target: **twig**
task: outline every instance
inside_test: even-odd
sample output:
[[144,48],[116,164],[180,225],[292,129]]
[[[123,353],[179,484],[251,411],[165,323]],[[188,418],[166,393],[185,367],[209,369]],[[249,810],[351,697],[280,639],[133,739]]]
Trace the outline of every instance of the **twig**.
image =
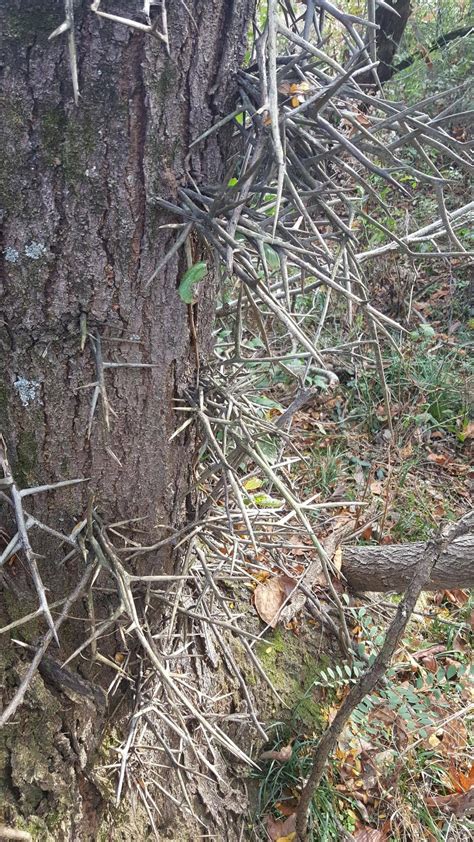
[[4,710],[0,717],[0,728],[4,726],[12,717],[21,704],[44,655],[54,637],[57,641],[57,632],[65,619],[68,617],[70,608],[83,592],[89,580],[92,576],[94,567],[90,566],[85,571],[82,577],[74,590],[66,600],[62,611],[54,626],[47,631],[20,685],[17,689],[13,698]]

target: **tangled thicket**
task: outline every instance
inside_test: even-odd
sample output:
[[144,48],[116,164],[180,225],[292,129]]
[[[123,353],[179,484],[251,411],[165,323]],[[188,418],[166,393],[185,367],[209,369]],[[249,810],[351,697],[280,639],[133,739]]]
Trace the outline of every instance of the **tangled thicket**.
[[[21,703],[39,663],[76,599],[103,577],[116,591],[109,619],[97,626],[91,616],[91,631],[68,661],[85,652],[100,659],[101,638],[118,623],[128,654],[115,666],[117,687],[125,678],[134,689],[134,711],[118,762],[111,767],[117,777],[116,800],[120,801],[125,781],[143,802],[153,827],[157,799],[161,793],[193,813],[192,792],[211,802],[212,780],[221,786],[225,767],[222,751],[248,764],[253,762],[229,732],[247,719],[263,739],[266,733],[231,641],[236,638],[262,679],[270,684],[253,649],[258,638],[239,621],[222,588],[253,581],[259,569],[259,550],[263,545],[285,575],[284,551],[299,535],[313,548],[282,610],[287,621],[308,599],[322,624],[335,635],[349,660],[351,644],[340,599],[331,581],[331,555],[318,538],[319,529],[335,503],[300,499],[287,469],[300,455],[290,436],[292,416],[304,404],[336,387],[341,369],[369,365],[377,371],[386,408],[388,438],[392,430],[389,392],[385,384],[382,342],[397,350],[403,327],[372,304],[371,268],[381,256],[394,252],[415,271],[419,261],[444,261],[467,253],[457,232],[473,217],[474,203],[450,209],[442,170],[447,165],[473,172],[467,144],[449,134],[449,125],[463,108],[468,82],[443,97],[449,103],[435,114],[436,95],[412,107],[383,99],[373,53],[375,22],[342,12],[326,0],[307,2],[299,18],[289,0],[269,0],[266,21],[254,25],[252,53],[239,77],[239,100],[232,112],[193,143],[204,143],[211,132],[233,125],[233,152],[224,184],[198,185],[191,179],[180,189],[178,204],[151,197],[169,216],[178,233],[173,247],[157,264],[155,275],[183,249],[190,259],[192,236],[206,242],[210,256],[207,269],[217,275],[222,298],[218,305],[215,356],[178,408],[184,416],[175,436],[192,423],[199,426],[203,450],[195,472],[200,499],[193,523],[150,548],[131,543],[119,525],[102,523],[93,506],[71,535],[50,534],[83,560],[83,574],[74,593],[64,600],[59,620],[52,619],[29,537],[32,528],[45,528],[26,513],[23,500],[38,489],[17,490],[3,452],[3,494],[13,506],[18,530],[1,556],[1,565],[22,548],[26,555],[49,627],[21,685],[1,719],[4,725]],[[388,185],[393,197],[410,195],[410,180],[430,184],[437,197],[439,216],[422,227],[396,234],[382,188]],[[127,564],[171,541],[182,548],[181,570],[170,576],[138,576],[128,573]],[[202,658],[202,647],[212,669],[222,658],[238,689],[240,706],[232,712],[218,699]],[[277,374],[295,385],[292,403],[269,421],[261,393]],[[114,20],[144,30],[144,37],[159,36],[170,52],[165,1],[155,21]],[[65,1],[66,18],[60,33],[68,33],[74,94],[78,96],[72,3]],[[330,613],[319,604],[310,587],[323,571],[335,612]],[[269,481],[260,499],[250,494],[246,479],[253,470]],[[364,248],[362,235],[368,224],[381,233],[381,243],[373,248]],[[339,341],[326,348],[321,341],[328,318],[338,329]],[[168,792],[163,766],[175,769],[181,795]],[[147,766],[147,747],[161,746],[161,769]],[[129,672],[134,640],[139,645],[140,675]],[[333,42],[344,46],[345,59],[334,59]],[[7,632],[27,621],[27,617],[1,630]],[[104,15],[97,1],[92,10]]]

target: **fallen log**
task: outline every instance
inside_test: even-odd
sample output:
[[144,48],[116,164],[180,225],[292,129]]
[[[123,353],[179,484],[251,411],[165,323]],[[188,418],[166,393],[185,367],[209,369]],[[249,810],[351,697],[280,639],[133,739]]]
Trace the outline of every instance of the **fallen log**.
[[[425,552],[426,545],[423,541],[409,544],[349,547],[343,547],[342,572],[351,591],[400,592],[405,590],[414,574],[417,565]],[[474,535],[467,535],[453,542],[442,555],[434,568],[430,579],[424,590],[437,590],[474,587]]]

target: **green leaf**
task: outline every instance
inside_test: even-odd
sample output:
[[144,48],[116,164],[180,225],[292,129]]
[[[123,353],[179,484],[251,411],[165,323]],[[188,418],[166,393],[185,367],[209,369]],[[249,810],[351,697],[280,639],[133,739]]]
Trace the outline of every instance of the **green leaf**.
[[398,708],[398,715],[403,718],[405,722],[413,723],[413,714],[411,710],[405,705],[403,705]]
[[283,412],[283,406],[279,402],[272,399],[264,395],[255,395],[250,397],[251,403],[263,406],[269,408],[276,408]]
[[279,453],[278,443],[269,435],[263,437],[259,440],[258,444],[261,451],[269,463],[272,464],[277,461]]
[[207,264],[204,262],[198,262],[188,269],[183,276],[180,282],[178,290],[179,295],[183,302],[188,304],[192,304],[194,300],[194,295],[193,290],[195,286],[207,274]]
[[267,508],[277,508],[281,507],[285,502],[281,499],[273,498],[268,495],[263,493],[254,495],[253,501],[258,507]]
[[256,490],[261,487],[263,481],[257,477],[251,477],[243,483],[243,487],[248,491]]
[[458,672],[458,665],[456,664],[450,664],[448,668],[446,674],[447,679],[449,680],[455,676]]
[[267,262],[271,270],[276,270],[280,268],[280,258],[277,252],[270,246],[266,243],[263,243],[263,248]]
[[436,333],[434,329],[429,324],[423,323],[419,326],[419,333],[428,338],[432,338],[435,334]]

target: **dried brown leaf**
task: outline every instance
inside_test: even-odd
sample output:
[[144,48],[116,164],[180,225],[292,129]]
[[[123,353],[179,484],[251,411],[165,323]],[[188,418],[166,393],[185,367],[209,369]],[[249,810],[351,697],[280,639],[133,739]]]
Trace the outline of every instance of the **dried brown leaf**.
[[364,826],[357,829],[353,835],[353,839],[357,842],[385,842],[388,838],[386,833],[384,829],[380,830],[371,828],[368,826]]
[[277,820],[270,814],[267,815],[266,820],[266,827],[269,837],[272,842],[282,842],[282,840],[295,835],[296,821],[296,813],[294,813],[284,820]]
[[285,593],[280,581],[280,577],[273,577],[259,584],[254,591],[254,604],[258,614],[264,622],[272,628],[276,626],[279,612],[285,600]]
[[458,817],[469,816],[474,815],[474,786],[469,791],[462,794],[429,796],[425,799],[425,803],[428,808],[436,808],[453,814]]
[[292,747],[291,743],[278,750],[272,750],[266,751],[261,753],[260,758],[263,760],[276,760],[280,762],[287,762],[291,758],[292,752]]

